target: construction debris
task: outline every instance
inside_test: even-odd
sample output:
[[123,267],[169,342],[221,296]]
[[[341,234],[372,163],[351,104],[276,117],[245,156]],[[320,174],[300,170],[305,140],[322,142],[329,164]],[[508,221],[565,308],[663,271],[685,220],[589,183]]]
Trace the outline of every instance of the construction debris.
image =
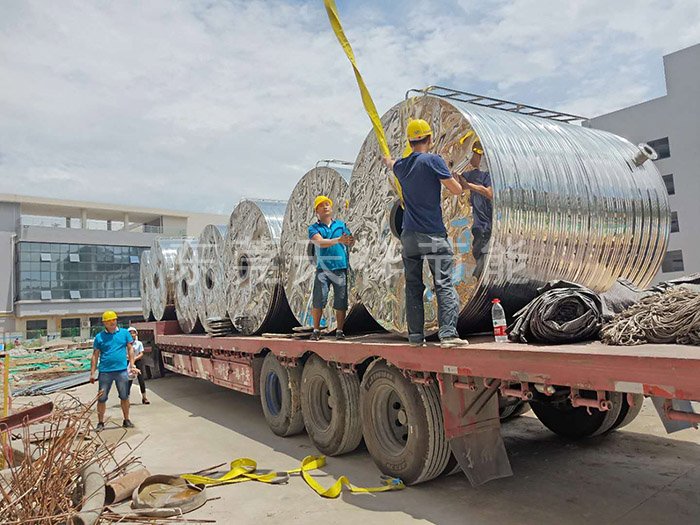
[[[125,480],[139,480],[144,470],[134,453],[138,446],[132,448],[122,437],[113,443],[104,442],[95,432],[90,421],[96,400],[86,405],[69,396],[64,396],[54,402],[54,411],[40,422],[25,419],[21,427],[14,426],[14,431],[10,429],[13,447],[4,447],[2,453],[5,463],[11,467],[0,472],[0,523],[7,525],[40,523],[45,524],[93,524],[103,520],[121,522],[171,523],[174,519],[146,518],[130,510],[126,516],[106,507],[105,503],[106,487],[118,488],[120,493],[127,491]],[[177,516],[174,521],[183,521]]]

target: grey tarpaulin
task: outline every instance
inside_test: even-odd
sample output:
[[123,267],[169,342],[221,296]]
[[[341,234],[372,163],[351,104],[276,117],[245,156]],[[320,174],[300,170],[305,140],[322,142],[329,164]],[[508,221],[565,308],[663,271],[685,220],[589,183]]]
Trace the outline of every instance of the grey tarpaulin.
[[566,281],[552,281],[537,290],[539,295],[525,307],[514,315],[515,320],[509,331],[509,339],[514,342],[567,343],[596,339],[605,320],[609,320],[617,313],[632,305],[640,299],[644,293],[629,282],[621,279],[605,294],[599,294],[578,284]]

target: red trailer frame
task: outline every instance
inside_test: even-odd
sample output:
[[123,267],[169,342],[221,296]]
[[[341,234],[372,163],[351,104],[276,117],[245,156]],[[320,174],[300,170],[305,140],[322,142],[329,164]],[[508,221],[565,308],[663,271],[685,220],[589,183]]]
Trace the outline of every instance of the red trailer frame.
[[[349,337],[346,341],[234,336],[222,337],[181,334],[176,320],[137,324],[141,339],[156,344],[165,368],[178,373],[207,380],[219,385],[253,395],[258,394],[260,370],[264,356],[272,352],[285,367],[296,367],[314,354],[350,374],[363,372],[377,360],[382,360],[397,368],[415,384],[439,384],[445,434],[453,452],[472,483],[477,484],[511,473],[501,436],[497,410],[489,401],[495,392],[528,401],[538,396],[551,395],[555,387],[568,387],[572,406],[604,411],[612,407],[608,397],[611,392],[625,393],[629,403],[635,394],[663,398],[666,419],[698,424],[700,415],[674,408],[673,400],[700,401],[700,348],[679,345],[647,345],[632,347],[616,347],[595,343],[545,346],[491,342],[484,338],[473,338],[469,347],[444,349],[436,345],[412,347],[399,337],[386,334],[377,334]],[[596,397],[579,395],[580,391],[595,392]]]

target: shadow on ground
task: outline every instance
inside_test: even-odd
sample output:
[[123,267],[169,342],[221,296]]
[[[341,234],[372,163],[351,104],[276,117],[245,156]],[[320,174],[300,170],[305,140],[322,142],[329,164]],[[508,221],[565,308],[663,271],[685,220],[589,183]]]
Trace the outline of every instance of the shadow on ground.
[[[695,443],[635,432],[635,424],[606,436],[575,443],[564,441],[547,430],[533,417],[524,416],[504,425],[503,434],[515,476],[473,488],[462,474],[443,477],[396,493],[374,496],[345,494],[341,497],[351,505],[379,512],[399,511],[435,524],[520,522],[524,523],[633,523],[637,525],[646,523],[697,522],[700,516],[700,470],[695,468],[700,462],[700,447]],[[267,426],[257,397],[248,396],[196,379],[170,375],[147,384],[156,394],[198,418],[204,418],[299,460],[308,455],[318,453],[306,435],[283,438],[274,435]],[[345,473],[357,485],[379,485],[379,474],[364,446],[353,453],[329,460],[325,470],[335,478]],[[328,486],[332,479],[318,475],[319,482]],[[257,458],[261,468],[275,466],[264,464],[264,458]]]

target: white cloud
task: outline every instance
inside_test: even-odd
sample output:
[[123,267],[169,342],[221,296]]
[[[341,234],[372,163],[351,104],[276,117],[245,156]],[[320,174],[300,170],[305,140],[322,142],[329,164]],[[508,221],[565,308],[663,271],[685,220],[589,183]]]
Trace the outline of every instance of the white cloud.
[[[134,204],[229,213],[241,196],[286,198],[298,178],[321,158],[353,158],[369,129],[350,68],[330,30],[320,1],[304,2],[221,0],[207,4],[153,0],[146,2],[19,2],[3,5],[0,38],[0,191],[79,199],[114,200]],[[342,18],[380,112],[402,99],[408,88],[440,84],[590,115],[630,105],[663,93],[661,55],[700,41],[700,8],[695,0],[615,2],[604,1],[500,0],[476,5],[472,2],[402,3],[388,7],[373,3],[339,2]]]

